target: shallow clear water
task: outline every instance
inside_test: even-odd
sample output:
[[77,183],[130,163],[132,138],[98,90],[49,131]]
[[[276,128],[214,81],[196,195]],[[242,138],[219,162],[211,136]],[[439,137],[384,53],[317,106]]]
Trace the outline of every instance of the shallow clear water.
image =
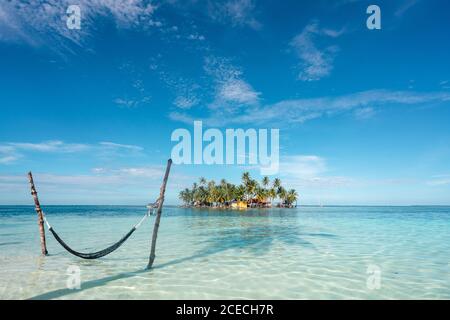
[[[267,299],[417,299],[450,299],[450,207],[302,207],[295,209],[285,209],[234,211],[187,209],[168,207],[164,209],[158,239],[154,269],[145,272],[154,217],[149,218],[119,250],[99,260],[82,260],[69,254],[47,233],[49,256],[41,258],[36,214],[32,206],[0,206],[0,299]],[[121,238],[145,213],[144,207],[90,206],[50,206],[44,208],[50,222],[62,238],[77,251],[91,251],[101,249]],[[71,283],[68,268],[73,266],[81,268],[81,289],[67,289],[67,282]]]

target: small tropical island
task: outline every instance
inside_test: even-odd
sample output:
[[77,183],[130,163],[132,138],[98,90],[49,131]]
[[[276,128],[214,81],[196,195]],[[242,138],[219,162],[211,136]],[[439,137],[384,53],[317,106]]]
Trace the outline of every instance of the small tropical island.
[[[198,183],[194,182],[191,189],[187,188],[178,193],[184,207],[205,208],[226,208],[237,209],[278,207],[283,208],[292,208],[297,206],[298,194],[295,189],[288,190],[283,187],[279,178],[275,178],[272,183],[267,176],[262,179],[261,183],[251,177],[248,171],[242,174],[242,183],[238,185],[230,183],[223,178],[218,185],[214,180],[208,181],[201,176]],[[275,204],[276,199],[280,200]]]

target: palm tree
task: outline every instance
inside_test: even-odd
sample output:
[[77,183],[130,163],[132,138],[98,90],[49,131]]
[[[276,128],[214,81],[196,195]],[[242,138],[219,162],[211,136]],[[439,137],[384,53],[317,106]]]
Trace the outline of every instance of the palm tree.
[[216,196],[215,198],[216,192],[216,188],[214,180],[212,180],[207,183],[207,194],[208,194],[207,198],[207,202],[214,205],[214,204],[216,201]]
[[247,202],[249,199],[249,190],[251,178],[249,172],[244,172],[242,175],[242,184],[245,188],[245,196]]
[[193,191],[186,188],[187,197],[190,205],[191,204],[194,202],[194,193]]
[[271,187],[268,191],[268,197],[270,198],[270,202],[272,206],[273,204],[273,200],[277,195],[276,189],[272,187],[272,189]]
[[214,202],[216,202],[218,206],[221,206],[223,202],[223,191],[220,185],[218,185],[214,190],[214,196],[213,194]]
[[279,186],[277,190],[277,195],[281,201],[282,206],[283,205],[286,199],[286,195],[287,193],[285,189],[283,188],[285,187]]
[[189,189],[185,188],[187,189],[181,191],[179,194],[179,199],[183,201],[184,205],[188,205],[189,204],[188,199],[188,197]]
[[242,181],[244,185],[251,179],[250,176],[249,172],[244,172],[242,175]]
[[186,188],[179,193],[179,197],[183,202],[185,206],[191,205],[193,201],[193,194],[190,189]]
[[229,202],[234,199],[233,194],[234,185],[230,184],[231,183],[226,183],[225,186],[225,197],[227,202]]
[[262,184],[265,188],[266,187],[269,185],[270,181],[268,177],[266,175],[262,180]]
[[247,184],[246,187],[246,191],[248,198],[247,200],[251,200],[254,197],[256,189],[258,186],[258,184],[256,180],[250,179]]
[[270,184],[270,180],[267,176],[263,177],[262,182],[262,183],[264,194],[264,199],[260,201],[266,201],[268,196],[269,197],[270,197],[269,193],[270,193],[268,189],[267,190],[267,186]]
[[190,191],[194,194],[193,195],[197,192],[198,187],[197,183],[194,182],[192,186],[192,191]]
[[273,187],[277,189],[278,188],[281,186],[281,180],[279,178],[275,178],[273,182]]
[[244,201],[246,193],[246,190],[244,186],[242,185],[238,185],[240,186],[236,187],[235,194],[235,200],[240,201]]
[[266,201],[267,195],[267,190],[261,187],[257,187],[255,191],[255,194],[257,199],[259,203]]
[[287,192],[286,197],[286,201],[289,206],[293,206],[291,205],[295,202],[297,202],[298,196],[298,194],[295,189],[291,189]]
[[236,189],[237,189],[236,185],[232,184],[233,183],[228,183],[227,189],[229,198],[229,201],[236,200]]
[[272,187],[268,187],[270,183],[269,177],[263,177],[260,185],[256,180],[252,179],[248,172],[244,172],[242,176],[242,184],[236,185],[228,182],[224,179],[221,179],[220,183],[216,184],[214,180],[207,181],[204,177],[199,178],[199,182],[192,185],[192,189],[186,188],[179,193],[179,198],[183,201],[184,205],[205,206],[228,206],[232,200],[241,201],[249,201],[255,199],[258,205],[269,198],[271,203],[278,196],[281,201],[281,206],[286,206],[290,207],[297,202],[298,194],[293,188],[288,191],[281,185],[281,180],[277,178],[272,182]]

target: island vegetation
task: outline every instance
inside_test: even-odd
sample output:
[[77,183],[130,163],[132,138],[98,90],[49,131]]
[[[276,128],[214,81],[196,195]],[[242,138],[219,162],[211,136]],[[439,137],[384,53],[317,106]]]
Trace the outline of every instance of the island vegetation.
[[283,187],[280,179],[276,178],[271,182],[268,177],[263,177],[261,183],[251,177],[248,171],[242,174],[242,183],[238,185],[230,183],[223,179],[217,184],[214,180],[208,181],[205,178],[201,177],[198,182],[193,184],[191,189],[187,188],[183,190],[179,193],[179,198],[183,201],[183,205],[187,207],[201,207],[224,208],[266,208],[274,206],[278,207],[289,208],[297,206],[298,194],[295,189],[288,190]]

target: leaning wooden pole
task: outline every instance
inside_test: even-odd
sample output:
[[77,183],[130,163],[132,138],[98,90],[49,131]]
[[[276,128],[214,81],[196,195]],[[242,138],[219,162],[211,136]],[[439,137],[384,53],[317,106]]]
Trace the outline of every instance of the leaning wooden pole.
[[46,246],[45,232],[44,225],[44,221],[42,209],[41,209],[37,193],[31,172],[29,172],[28,175],[29,181],[31,188],[31,194],[33,197],[35,205],[35,210],[38,216],[38,222],[40,235],[41,251],[43,255],[47,255],[48,253]]
[[170,158],[167,163],[167,165],[163,181],[160,190],[160,196],[158,202],[157,213],[154,226],[151,246],[151,250],[147,267],[148,270],[152,267],[155,257],[155,253],[157,236],[161,217],[163,202],[164,202],[164,198],[166,186],[168,179],[172,162]]

